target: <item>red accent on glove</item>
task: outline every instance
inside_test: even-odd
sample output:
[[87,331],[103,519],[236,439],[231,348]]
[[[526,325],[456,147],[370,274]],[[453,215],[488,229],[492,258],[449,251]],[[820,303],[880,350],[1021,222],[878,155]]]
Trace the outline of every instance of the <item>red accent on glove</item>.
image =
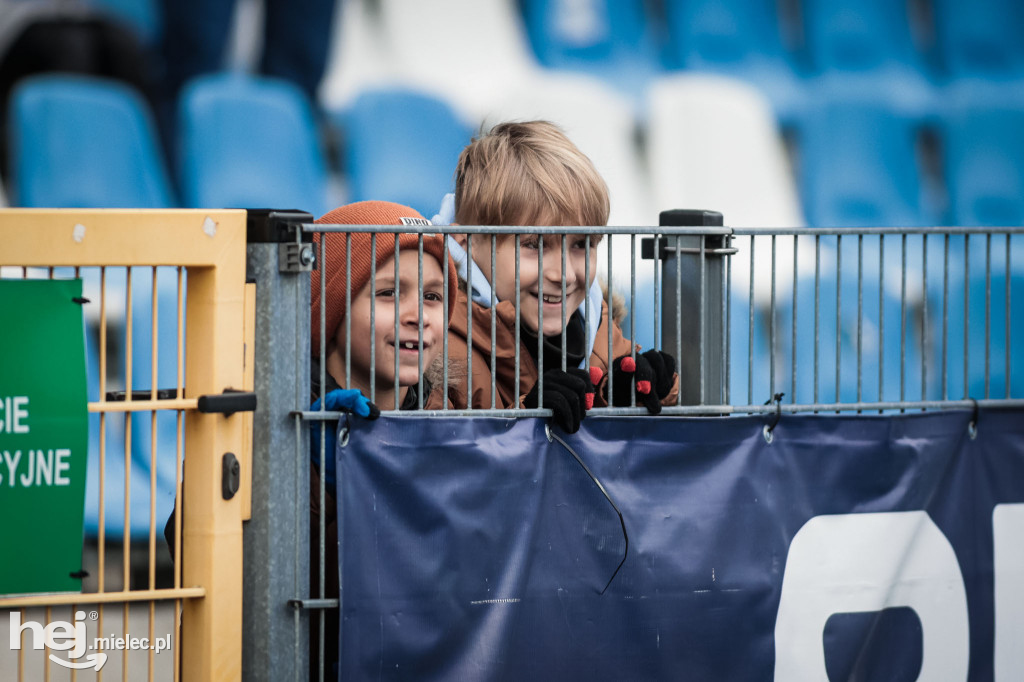
[[622,370],[628,372],[636,372],[636,362],[631,356],[623,358],[620,365]]
[[642,380],[637,382],[636,386],[638,392],[645,395],[650,393],[651,389],[651,382],[649,381]]

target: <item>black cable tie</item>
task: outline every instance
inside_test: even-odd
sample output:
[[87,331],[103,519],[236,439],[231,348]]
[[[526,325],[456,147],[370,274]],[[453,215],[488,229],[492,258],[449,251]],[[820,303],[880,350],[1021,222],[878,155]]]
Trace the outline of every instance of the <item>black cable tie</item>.
[[785,394],[783,393],[776,393],[773,397],[764,403],[766,405],[770,404],[774,402],[776,405],[776,411],[773,419],[767,427],[767,433],[772,433],[772,432],[779,422],[781,418],[781,401]]
[[81,305],[86,304],[91,302],[90,299],[83,297],[73,297],[71,302]]
[[84,570],[80,570],[68,573],[70,578],[74,579],[83,579],[89,576],[89,572]]

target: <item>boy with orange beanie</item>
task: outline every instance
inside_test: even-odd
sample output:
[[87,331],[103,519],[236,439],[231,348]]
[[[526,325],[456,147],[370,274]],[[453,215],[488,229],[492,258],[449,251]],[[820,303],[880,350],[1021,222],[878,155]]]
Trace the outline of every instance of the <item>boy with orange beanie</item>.
[[[442,407],[446,399],[429,378],[441,363],[444,337],[458,295],[455,265],[449,260],[447,283],[444,276],[445,244],[442,236],[405,233],[315,233],[313,237],[319,248],[319,260],[311,275],[311,337],[313,410],[349,411],[371,419],[380,415],[375,403],[387,409],[432,409]],[[324,479],[325,597],[338,596],[337,523],[335,500],[335,426],[311,424],[312,473],[311,478],[311,590],[319,590],[320,497],[320,473]],[[392,202],[366,201],[339,207],[314,221],[319,224],[430,226],[430,222],[413,209]],[[326,618],[325,661],[329,671],[337,657],[337,617]],[[320,467],[320,428],[324,428],[324,466]],[[313,654],[313,666],[318,666],[319,655]],[[422,243],[422,268],[418,255]]]

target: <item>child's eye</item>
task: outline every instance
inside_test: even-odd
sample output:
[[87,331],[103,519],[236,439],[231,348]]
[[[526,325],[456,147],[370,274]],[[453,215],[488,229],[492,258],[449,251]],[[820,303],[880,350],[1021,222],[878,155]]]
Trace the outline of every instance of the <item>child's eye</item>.
[[424,300],[434,302],[440,302],[444,299],[441,293],[435,292],[424,292]]
[[394,289],[387,288],[385,289],[381,289],[377,290],[376,295],[378,297],[390,298],[394,297]]
[[521,248],[534,249],[534,250],[538,249],[539,240],[535,237],[524,239],[521,242]]
[[587,245],[587,238],[583,237],[575,240],[572,243],[572,248],[577,249],[585,249]]

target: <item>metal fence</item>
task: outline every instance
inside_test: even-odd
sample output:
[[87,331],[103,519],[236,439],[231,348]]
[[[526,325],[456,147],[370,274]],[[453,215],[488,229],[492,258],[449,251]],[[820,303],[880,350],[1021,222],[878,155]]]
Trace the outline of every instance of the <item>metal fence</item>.
[[[90,485],[84,565],[89,574],[81,593],[0,598],[0,609],[21,611],[22,619],[68,620],[80,606],[96,612],[89,634],[172,634],[170,652],[117,650],[100,673],[57,670],[44,651],[2,652],[0,671],[7,677],[198,679],[302,679],[324,675],[339,600],[326,580],[328,488],[323,478],[311,488],[311,453],[326,461],[325,437],[344,413],[310,408],[326,386],[327,368],[311,366],[311,343],[326,348],[329,339],[312,339],[310,289],[316,234],[369,234],[388,245],[398,232],[465,234],[468,257],[498,270],[498,236],[512,247],[512,278],[520,291],[524,269],[542,270],[545,263],[561,274],[558,318],[562,329],[575,311],[566,308],[567,259],[581,249],[584,281],[602,284],[601,298],[581,301],[585,318],[604,305],[617,314],[622,333],[645,348],[658,347],[677,358],[679,396],[661,412],[669,416],[765,413],[766,422],[790,412],[875,412],[1024,405],[1024,370],[1018,348],[1024,331],[1024,228],[980,229],[741,230],[724,227],[716,213],[684,212],[664,216],[670,225],[634,228],[582,227],[418,227],[313,225],[308,214],[226,211],[0,211],[0,276],[22,278],[83,278],[90,373]],[[426,413],[441,416],[549,416],[551,411],[515,403],[491,410],[444,404]],[[444,335],[438,387],[471,390],[471,373],[458,370],[475,359],[452,355]],[[530,325],[516,315],[514,357],[481,354],[493,377],[500,362],[523,362]],[[615,415],[647,415],[633,394],[628,405],[593,408]],[[421,242],[396,257],[415,262],[422,297],[423,250]],[[494,330],[498,294],[494,292],[480,319]],[[258,399],[255,412],[233,392],[253,389]],[[177,512],[164,541],[162,523],[175,505]],[[321,499],[317,523],[311,526],[311,499]],[[422,354],[422,308],[418,309],[417,350]],[[320,437],[320,452],[310,453],[310,432]],[[569,365],[565,343],[557,352],[562,367]],[[426,406],[421,378],[416,407]],[[445,284],[442,299],[455,295]]]
[[[772,230],[726,228],[715,213],[687,212],[662,217],[670,224],[653,227],[423,227],[315,225],[297,216],[276,216],[262,238],[272,244],[250,246],[249,276],[257,278],[258,330],[257,385],[261,400],[277,400],[264,434],[257,419],[254,482],[254,516],[271,518],[259,549],[246,545],[246,603],[263,638],[288,659],[295,680],[306,676],[310,638],[321,657],[329,619],[337,619],[338,599],[327,594],[323,580],[301,589],[310,568],[304,511],[308,499],[309,425],[323,437],[344,413],[311,409],[310,384],[325,386],[326,368],[313,373],[307,358],[311,342],[326,348],[328,339],[309,338],[309,257],[313,235],[334,234],[351,245],[351,235],[363,233],[391,245],[397,233],[467,235],[466,250],[493,271],[500,265],[494,235],[514,235],[513,276],[518,290],[526,259],[559,259],[565,288],[566,254],[573,236],[602,236],[602,240],[581,239],[587,279],[601,282],[605,306],[626,309],[620,324],[623,334],[646,348],[659,347],[678,359],[679,396],[662,415],[719,415],[765,413],[766,423],[786,412],[875,412],[1024,405],[1024,369],[1018,347],[1024,334],[1024,228],[816,229]],[[550,410],[513,405],[483,410],[446,405],[425,413],[440,416],[549,417]],[[279,679],[266,653],[247,632],[246,671],[255,679]],[[473,381],[456,367],[474,359],[452,356],[445,341],[440,389]],[[316,576],[323,576],[327,534],[322,526],[312,528]],[[516,315],[514,369],[529,350],[522,343],[523,319]],[[268,585],[285,565],[287,592],[270,599]],[[422,294],[423,239],[416,249],[395,252],[416,262]],[[634,400],[630,406],[593,408],[607,414],[648,414]],[[497,295],[492,293],[489,320],[493,336]],[[493,378],[498,361],[494,353],[484,354]],[[313,660],[313,675],[323,674],[323,660]],[[561,323],[571,316],[562,296]],[[417,347],[423,349],[422,307]],[[351,348],[346,348],[345,365],[351,368]],[[424,407],[421,379],[417,408]],[[265,550],[260,563],[248,558]],[[321,444],[320,462],[330,455]],[[327,489],[321,478],[319,500]],[[255,601],[252,586],[264,595]]]
[[[240,676],[242,601],[242,521],[248,514],[250,426],[245,395],[229,395],[226,407],[221,392],[252,387],[252,306],[244,275],[245,215],[244,211],[0,210],[0,274],[3,278],[82,279],[87,357],[89,444],[81,592],[0,597],[2,641],[11,642],[8,613],[45,626],[56,621],[81,622],[85,626],[89,654],[103,655],[91,669],[69,669],[53,663],[51,654],[67,654],[50,648],[34,649],[32,631],[20,632],[20,647],[0,647],[0,676],[4,679],[232,679]],[[165,523],[174,507],[178,510],[165,532]]]

